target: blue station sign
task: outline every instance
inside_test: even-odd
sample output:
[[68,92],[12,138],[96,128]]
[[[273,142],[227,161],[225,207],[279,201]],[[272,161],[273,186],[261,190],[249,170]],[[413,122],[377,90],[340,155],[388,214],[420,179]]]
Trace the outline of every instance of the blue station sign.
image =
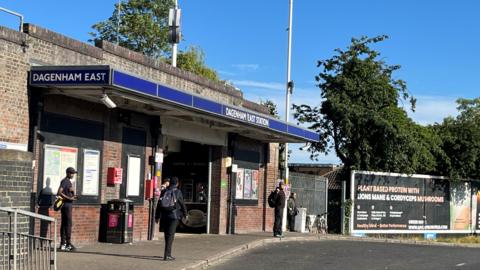
[[265,127],[269,127],[269,119],[265,117],[235,108],[227,106],[222,107],[224,108],[223,115],[227,116],[227,117],[251,124]]
[[106,67],[101,67],[89,69],[70,69],[66,68],[65,70],[47,70],[30,70],[30,85],[34,86],[55,85],[62,85],[69,86],[67,85],[77,86],[81,85],[88,86],[97,86],[108,85],[110,81],[110,70],[107,65]]
[[286,122],[239,107],[222,103],[183,91],[130,74],[118,70],[112,69],[108,66],[52,66],[50,67],[32,67],[29,81],[31,86],[65,86],[69,87],[80,86],[103,86],[142,95],[153,100],[170,103],[185,108],[209,114],[224,120],[231,120],[260,128],[305,141],[319,142],[319,134],[314,132]]

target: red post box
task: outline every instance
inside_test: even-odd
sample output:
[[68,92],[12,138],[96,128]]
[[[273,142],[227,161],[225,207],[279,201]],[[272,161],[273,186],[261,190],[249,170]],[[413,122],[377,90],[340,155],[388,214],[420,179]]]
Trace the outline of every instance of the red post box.
[[109,185],[122,184],[122,178],[123,172],[122,168],[114,167],[110,167],[108,168],[107,179],[107,184]]

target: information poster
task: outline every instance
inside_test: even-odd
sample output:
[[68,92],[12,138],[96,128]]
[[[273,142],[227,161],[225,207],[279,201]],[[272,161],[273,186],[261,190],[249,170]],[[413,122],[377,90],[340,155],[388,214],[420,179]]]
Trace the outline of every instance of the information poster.
[[450,214],[450,228],[453,230],[470,230],[471,210],[470,208],[471,204],[471,188],[469,183],[459,183],[451,186]]
[[251,199],[252,197],[252,188],[251,190],[252,184],[252,170],[248,169],[245,169],[244,184],[244,199]]
[[473,227],[476,228],[476,233],[480,232],[480,182],[472,182],[472,214],[473,218],[472,219]]
[[[78,149],[76,148],[59,146],[51,145],[45,145],[44,153],[43,168],[43,194],[56,194],[59,187],[61,181],[66,175],[65,171],[69,167],[77,168],[77,159]],[[76,175],[71,179],[73,188],[76,192]]]
[[244,179],[244,170],[243,168],[239,168],[237,169],[236,186],[236,191],[235,198],[238,199],[243,199],[243,195]]
[[99,181],[100,156],[100,152],[96,150],[84,150],[84,157],[83,176],[82,195],[91,195],[96,196],[98,195]]
[[259,171],[257,170],[252,170],[252,194],[251,198],[254,199],[258,199],[258,191],[259,175]]
[[141,169],[141,158],[136,156],[128,156],[127,175],[127,196],[138,196],[140,195],[140,191]]

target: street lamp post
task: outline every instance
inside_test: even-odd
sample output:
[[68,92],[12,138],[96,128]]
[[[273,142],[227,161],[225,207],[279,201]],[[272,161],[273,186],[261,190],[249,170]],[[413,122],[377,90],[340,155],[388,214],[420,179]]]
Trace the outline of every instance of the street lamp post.
[[[285,121],[287,124],[289,120],[290,106],[290,95],[293,89],[293,83],[291,80],[291,54],[292,32],[292,22],[293,4],[293,0],[289,0],[289,21],[288,32],[287,65],[287,72],[286,93],[285,116]],[[285,184],[288,184],[289,177],[288,158],[288,143],[285,143],[284,159],[285,179]]]
[[[288,32],[287,65],[287,70],[286,93],[285,116],[285,121],[288,125],[289,118],[290,108],[290,95],[293,89],[293,82],[291,79],[291,54],[292,32],[292,24],[293,4],[293,0],[289,0],[289,21]],[[284,164],[285,176],[284,180],[286,185],[290,184],[289,183],[289,179],[288,156],[288,143],[285,143],[284,152]],[[286,231],[286,222],[287,220],[286,215],[287,211],[287,206],[286,204],[283,213],[282,227],[282,231]]]

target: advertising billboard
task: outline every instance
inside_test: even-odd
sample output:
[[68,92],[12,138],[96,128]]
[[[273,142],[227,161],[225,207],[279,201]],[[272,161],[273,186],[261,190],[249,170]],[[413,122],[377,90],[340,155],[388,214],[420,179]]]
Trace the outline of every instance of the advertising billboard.
[[452,182],[443,177],[424,175],[412,175],[358,171],[353,171],[351,177],[352,217],[350,223],[351,233],[369,234],[382,233],[423,233],[427,232],[446,233],[470,233],[477,228],[478,222],[472,222],[472,217],[476,214],[476,219],[480,219],[477,208],[477,196],[473,197],[474,193],[470,182]]

